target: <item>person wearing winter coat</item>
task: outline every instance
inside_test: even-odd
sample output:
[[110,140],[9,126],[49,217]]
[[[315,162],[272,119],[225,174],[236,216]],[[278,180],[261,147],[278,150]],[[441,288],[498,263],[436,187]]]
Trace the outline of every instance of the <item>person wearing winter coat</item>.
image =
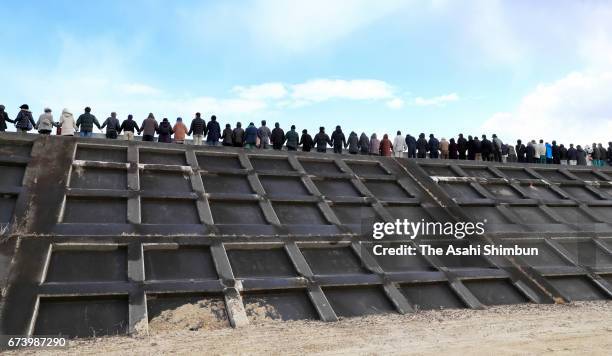
[[552,164],[553,159],[552,150],[552,145],[547,142],[545,143],[546,155],[546,164]]
[[576,148],[577,164],[577,165],[582,166],[586,166],[587,164],[587,157],[586,153],[579,144]]
[[136,132],[140,133],[140,128],[135,120],[133,120],[133,115],[129,114],[126,120],[123,121],[120,128],[120,132],[122,131],[124,134],[124,139],[129,141],[134,140],[135,131]]
[[524,144],[522,144],[522,142],[519,138],[515,147],[515,151],[517,155],[517,161],[521,163],[523,163],[527,162],[526,157],[526,148]]
[[482,149],[483,146],[477,136],[474,136],[472,143],[473,148],[474,160],[477,161],[481,161],[483,160]]
[[458,155],[458,159],[463,160],[467,159],[466,158],[466,154],[468,147],[468,141],[464,138],[462,133],[460,133],[457,140]]
[[394,152],[394,156],[397,157],[402,157],[403,152],[406,150],[407,146],[405,142],[405,140],[401,133],[401,131],[397,131],[397,134],[393,142]]
[[509,151],[509,145],[511,148],[511,145],[503,144],[502,143],[501,150],[501,158],[503,163],[506,163],[508,159]]
[[470,160],[474,160],[475,158],[474,145],[474,141],[471,135],[468,135],[467,144],[466,142],[467,148],[466,146],[467,154],[467,159]]
[[234,145],[234,147],[243,147],[244,144],[245,132],[242,128],[241,122],[237,122],[236,124],[236,128],[233,130],[232,135],[232,141]]
[[5,107],[4,105],[0,105],[0,132],[3,132],[8,128],[6,123],[14,123],[15,121],[10,119],[7,112],[5,111]]
[[223,146],[233,146],[232,136],[233,134],[230,124],[226,124],[226,125],[221,137]]
[[599,143],[597,147],[599,151],[600,160],[599,163],[601,167],[603,167],[607,161],[607,152],[605,148],[603,147],[601,143]]
[[171,137],[174,132],[173,133],[172,127],[170,123],[167,118],[164,118],[160,124],[159,123],[158,132],[158,142],[167,143],[172,143],[172,141]]
[[493,145],[491,141],[487,139],[486,135],[482,134],[482,140],[480,141],[481,147],[481,152],[482,160],[485,161],[490,161],[492,160],[493,152]]
[[299,136],[297,132],[294,130],[296,129],[295,125],[292,125],[290,131],[287,132],[285,136],[286,142],[286,146],[289,151],[296,151],[299,145]]
[[409,134],[407,134],[405,140],[406,145],[408,153],[408,158],[416,158],[417,144],[415,137],[414,137]]
[[591,155],[592,163],[593,166],[599,166],[600,164],[599,162],[601,157],[600,154],[600,152],[597,147],[596,143],[593,143],[592,146],[592,151]]
[[387,134],[384,134],[383,138],[380,142],[379,148],[379,152],[381,156],[390,157],[392,154],[393,146],[390,140],[389,139]]
[[426,158],[428,149],[428,143],[426,139],[425,140],[425,135],[426,134],[422,133],[419,136],[419,138],[416,143],[417,157],[420,158]]
[[[189,132],[186,134],[190,137],[193,133],[193,145],[202,145],[203,139],[207,132],[207,128],[205,120],[201,118],[201,115],[198,111],[191,123]],[[144,141],[144,136],[143,139]]]
[[282,148],[285,142],[285,135],[284,131],[281,127],[280,129],[280,125],[277,121],[277,123],[275,123],[275,127],[272,131],[271,133],[270,140],[272,144],[273,149],[278,150],[282,150]]
[[359,138],[359,148],[360,152],[362,155],[366,155],[369,154],[369,146],[370,144],[369,139],[365,133],[363,131]]
[[325,131],[324,127],[320,127],[320,131],[319,132],[314,138],[314,144],[317,148],[317,152],[323,152],[323,153],[327,151],[327,145],[332,145],[331,139],[329,137],[325,132]]
[[91,107],[86,107],[83,114],[81,114],[77,120],[76,125],[80,130],[80,137],[92,137],[93,133],[93,128],[94,124],[100,131],[101,127],[96,117],[91,113]]
[[259,148],[264,149],[268,149],[270,144],[270,139],[271,133],[270,129],[266,126],[266,120],[262,120],[260,128],[257,131],[258,138],[260,139],[260,143]]
[[449,157],[449,143],[445,138],[441,138],[440,142],[439,143],[439,147],[442,159],[448,159]]
[[546,162],[546,147],[543,140],[541,138],[540,141],[535,147],[536,152],[536,156],[535,158],[540,162],[538,163],[545,164]]
[[555,164],[560,164],[560,148],[557,144],[555,140],[554,141],[553,139],[551,149],[552,147],[552,163]]
[[369,154],[372,155],[379,155],[380,153],[380,141],[377,137],[376,133],[373,133],[370,138],[370,143]]
[[496,134],[492,135],[493,156],[494,161],[499,162],[503,161],[501,155],[502,157],[501,151],[503,144],[502,140],[498,138]]
[[310,152],[311,150],[314,146],[314,142],[312,138],[308,133],[306,129],[305,128],[302,132],[301,138],[300,139],[299,146],[302,146],[302,151],[305,152]]
[[332,133],[331,138],[332,146],[335,154],[336,153],[337,153],[341,154],[343,149],[347,146],[346,143],[346,139],[344,134],[341,129],[340,125],[336,126],[336,130]]
[[104,129],[106,126],[106,138],[109,139],[117,139],[118,135],[121,131],[121,127],[119,121],[116,117],[116,113],[115,112],[111,112],[111,116],[106,119],[101,126],[100,129]]
[[154,117],[153,113],[149,113],[148,117],[143,121],[141,128],[141,132],[143,133],[142,140],[142,141],[146,141],[153,142],[154,140],[155,133],[159,131],[159,127],[158,123]]
[[216,120],[216,116],[212,115],[210,120],[207,125],[207,137],[206,141],[209,146],[215,146],[219,144],[219,140],[221,136],[221,130],[219,124]]
[[52,131],[53,127],[57,126],[53,119],[52,110],[49,108],[45,108],[44,113],[40,115],[36,124],[36,128],[38,129],[39,134],[50,135]]
[[454,159],[454,160],[458,159],[459,154],[458,149],[458,144],[456,143],[454,138],[451,138],[449,143],[448,156],[449,159]]
[[14,121],[17,132],[26,133],[32,129],[36,125],[33,119],[32,114],[29,110],[29,106],[26,104],[20,105],[20,110],[17,116]]
[[437,159],[439,156],[439,142],[437,138],[435,138],[433,134],[430,134],[428,144],[429,158],[432,159]]
[[510,162],[517,162],[517,157],[515,149],[515,147],[509,144],[507,145],[508,149],[508,154],[507,161]]
[[348,141],[347,142],[348,148],[348,152],[351,154],[355,154],[359,153],[359,139],[357,135],[353,130],[349,135]]
[[255,147],[257,142],[257,131],[258,131],[253,122],[251,122],[245,131],[244,147],[248,149],[251,149]]
[[172,129],[174,133],[174,142],[178,144],[184,144],[186,136],[188,130],[186,126],[183,122],[181,117],[177,117],[176,122]]
[[525,151],[526,153],[526,163],[536,163],[536,160],[539,160],[537,153],[535,140],[533,140],[527,143]]
[[559,147],[559,152],[560,164],[563,165],[568,165],[568,151],[566,147],[562,144]]
[[69,109],[64,108],[60,117],[59,121],[59,125],[61,129],[61,136],[74,136],[75,131],[77,130],[76,123],[73,115]]
[[572,145],[571,143],[570,146],[568,150],[567,151],[567,156],[568,164],[572,166],[578,165],[577,164],[578,156],[577,151],[574,147],[573,143]]

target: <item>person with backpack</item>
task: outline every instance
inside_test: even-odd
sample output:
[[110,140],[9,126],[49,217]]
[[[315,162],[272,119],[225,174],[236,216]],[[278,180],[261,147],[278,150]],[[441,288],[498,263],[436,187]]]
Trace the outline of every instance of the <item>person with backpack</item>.
[[140,132],[140,128],[135,120],[133,120],[133,115],[129,114],[126,120],[123,121],[120,127],[120,128],[119,132],[123,132],[124,134],[124,139],[129,141],[134,140],[134,136],[135,132]]
[[290,131],[287,132],[285,136],[286,140],[286,146],[289,151],[296,151],[299,145],[299,136],[295,130],[296,129],[295,125],[292,125]]
[[302,151],[305,152],[310,152],[311,150],[314,146],[314,142],[312,138],[308,133],[306,129],[305,128],[302,132],[301,138],[300,139],[299,146],[302,146]]
[[234,147],[243,147],[244,145],[245,132],[243,128],[241,126],[241,122],[237,122],[236,127],[232,132],[232,140]]
[[223,147],[224,146],[229,146],[227,147],[233,146],[233,143],[232,138],[233,134],[230,123],[226,124],[226,125],[221,137]]
[[177,117],[175,125],[174,125],[172,130],[174,131],[174,142],[178,144],[184,144],[186,136],[188,130],[186,126],[183,122],[181,117]]
[[106,138],[109,139],[117,139],[118,135],[121,131],[121,127],[119,121],[116,117],[116,113],[115,112],[111,112],[111,116],[106,119],[101,126],[101,129],[104,129],[106,126]]
[[31,130],[36,125],[33,119],[32,114],[29,110],[29,106],[26,104],[20,105],[20,110],[17,116],[14,121],[17,132],[26,133]]
[[5,106],[4,105],[0,105],[0,132],[3,132],[8,128],[6,124],[7,122],[10,123],[15,123],[15,121],[10,119],[8,115],[5,110]]
[[201,115],[198,111],[191,123],[189,132],[186,134],[190,137],[193,133],[193,141],[194,145],[202,145],[203,138],[206,134],[206,125],[205,120],[201,118]]
[[172,127],[170,123],[167,118],[163,118],[162,122],[160,123],[157,131],[158,133],[158,142],[163,143],[172,143],[172,141],[171,137],[174,132],[173,133]]
[[44,113],[40,115],[38,120],[35,126],[40,134],[45,135],[50,135],[52,131],[53,127],[57,126],[53,119],[52,110],[49,108],[45,108]]
[[93,127],[94,125],[101,130],[101,127],[96,117],[91,113],[91,107],[86,107],[83,114],[80,115],[76,122],[76,126],[80,128],[80,137],[93,137]]

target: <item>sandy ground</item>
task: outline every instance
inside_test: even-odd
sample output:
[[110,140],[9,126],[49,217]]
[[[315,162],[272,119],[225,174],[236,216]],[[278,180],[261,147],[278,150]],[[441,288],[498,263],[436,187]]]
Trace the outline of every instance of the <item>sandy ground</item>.
[[[236,329],[229,328],[225,323],[210,322],[207,326],[200,324],[193,326],[194,319],[211,317],[206,315],[196,316],[179,309],[176,314],[163,314],[151,322],[150,336],[132,337],[112,337],[73,341],[69,349],[62,351],[74,354],[118,354],[141,355],[164,354],[281,354],[285,355],[324,354],[417,354],[427,355],[456,354],[484,355],[521,354],[612,355],[612,301],[593,302],[582,302],[565,305],[522,305],[493,307],[486,310],[451,310],[429,311],[408,315],[382,315],[345,319],[336,323],[310,322],[299,321],[293,322],[268,321],[260,318],[247,327]],[[218,313],[218,308],[214,308],[213,313]]]

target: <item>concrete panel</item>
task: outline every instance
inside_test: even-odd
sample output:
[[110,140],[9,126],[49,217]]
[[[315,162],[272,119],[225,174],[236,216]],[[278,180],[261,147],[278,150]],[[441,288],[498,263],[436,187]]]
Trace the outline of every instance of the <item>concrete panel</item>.
[[200,224],[199,216],[197,210],[196,204],[194,200],[184,199],[142,199],[141,202],[142,224],[158,224],[162,225],[173,224]]
[[[571,264],[565,260],[556,252],[549,246],[543,242],[533,242],[531,243],[518,243],[519,247],[528,248],[534,247],[538,249],[538,255],[528,256],[530,255],[520,257],[530,266],[535,267],[565,266],[569,266]],[[513,247],[514,244],[508,243],[503,245],[506,247]]]
[[478,199],[485,198],[480,193],[467,183],[441,183],[439,184],[452,198],[463,199]]
[[562,173],[559,171],[555,169],[539,169],[535,171],[546,179],[550,181],[563,181],[571,179]]
[[515,179],[534,179],[537,178],[528,173],[525,169],[521,168],[503,168],[499,167],[499,169],[506,178]]
[[565,298],[571,301],[590,300],[607,299],[601,290],[594,285],[590,280],[582,276],[561,276],[559,277],[549,277],[548,280]]
[[559,241],[559,244],[564,247],[578,264],[593,267],[612,267],[612,255],[607,252],[590,240],[582,241]]
[[466,215],[470,217],[472,222],[478,222],[486,220],[485,228],[492,224],[510,224],[511,222],[494,206],[467,206],[460,208]]
[[565,186],[561,186],[562,190],[572,197],[579,200],[587,201],[600,200],[598,196],[591,191],[582,186],[573,186],[567,185]]
[[375,286],[369,286],[365,287],[350,287],[322,288],[329,302],[337,315],[344,317],[352,317],[375,314],[391,313],[396,311],[393,306],[386,296],[381,287]]
[[294,171],[287,158],[263,158],[250,156],[250,160],[255,170],[259,172],[272,171],[280,171],[278,172],[287,171]]
[[70,182],[70,188],[93,189],[102,189],[125,190],[127,189],[127,170],[103,168],[91,167],[75,167],[72,172]]
[[372,207],[367,205],[355,204],[335,204],[331,207],[333,211],[342,224],[358,224],[370,227],[375,220],[380,220],[380,218]]
[[485,184],[482,186],[494,196],[494,197],[502,199],[521,199],[524,197],[518,191],[508,184]]
[[227,252],[232,268],[234,275],[238,278],[276,277],[296,277],[297,273],[284,249],[280,248],[274,249],[250,249],[246,250],[230,249]]
[[6,195],[0,195],[0,223],[7,223],[11,221],[13,217],[15,206],[17,200],[17,196],[13,195],[9,195],[5,194]]
[[471,177],[488,178],[498,178],[486,167],[467,167],[463,166],[462,168],[465,173],[469,176]]
[[25,165],[11,164],[5,163],[7,164],[0,164],[0,187],[4,186],[8,187],[12,187],[21,186],[22,184],[26,166]]
[[141,190],[148,191],[184,193],[192,191],[189,175],[182,172],[156,171],[149,170],[140,170],[140,186]]
[[185,246],[177,249],[148,249],[144,251],[144,256],[145,276],[146,280],[205,280],[218,279],[217,273],[212,258],[209,248],[205,247],[193,247]]
[[536,206],[513,206],[508,208],[517,215],[522,223],[527,224],[546,224],[555,223],[553,219],[550,217],[543,211]]
[[200,168],[205,170],[216,171],[221,171],[229,169],[243,169],[241,164],[237,155],[233,156],[219,155],[211,155],[197,154],[197,161]]
[[563,197],[551,189],[546,186],[540,185],[522,185],[523,190],[527,192],[528,195],[532,196],[537,199],[554,200],[559,200],[563,198]]
[[601,178],[590,170],[570,170],[569,172],[573,175],[577,177],[578,179],[588,181],[605,181],[605,179]]
[[393,204],[389,204],[384,207],[395,219],[408,219],[408,221],[420,221],[423,219],[428,220],[432,218],[425,208],[418,206],[409,205]]
[[485,305],[494,305],[515,304],[524,303],[528,301],[526,297],[506,279],[493,279],[489,280],[469,280],[462,283]]
[[290,177],[268,176],[260,176],[259,179],[268,196],[273,196],[282,197],[293,196],[310,195],[310,194],[299,177]]
[[398,183],[394,181],[378,180],[366,180],[364,183],[370,192],[376,197],[381,200],[395,200],[399,199],[412,198],[412,196],[402,187]]
[[304,256],[314,274],[319,274],[323,275],[336,274],[365,273],[369,273],[362,265],[358,258],[350,247],[335,247],[333,248],[301,248],[302,253]]
[[77,160],[106,162],[123,163],[127,163],[127,149],[123,148],[107,148],[96,146],[97,147],[91,146],[78,145],[77,147],[75,159]]
[[45,282],[90,282],[127,281],[127,249],[124,247],[120,247],[115,250],[90,250],[86,249],[64,250],[53,250],[45,279]]
[[363,162],[357,162],[345,161],[349,167],[355,174],[360,175],[386,175],[388,174],[382,167],[378,162],[373,162],[369,163]]
[[362,196],[349,179],[324,179],[320,180],[316,179],[318,180],[313,180],[317,188],[324,196],[331,197],[339,197],[344,196],[353,197],[357,197]]
[[425,172],[431,176],[456,177],[460,176],[448,166],[432,165],[421,165],[421,166],[425,171]]
[[326,225],[330,224],[325,218],[321,211],[316,204],[298,203],[286,203],[274,202],[273,207],[281,223],[289,225]]
[[212,174],[203,174],[202,177],[205,191],[209,193],[226,193],[230,192],[236,194],[252,194],[254,193],[249,183],[246,175]]
[[583,211],[575,207],[571,207],[553,206],[548,208],[551,210],[562,218],[564,222],[571,224],[590,224],[596,222],[596,221]]
[[253,321],[259,321],[263,318],[262,311],[266,318],[281,320],[313,320],[318,319],[317,313],[305,290],[300,290],[296,291],[267,292],[263,293],[247,293],[242,297],[246,307],[247,316]]
[[428,283],[410,284],[402,285],[400,290],[412,306],[417,310],[446,309],[454,309],[465,308],[466,306],[459,298],[446,282],[441,282],[439,283]]
[[96,224],[113,223],[122,224],[127,222],[127,200],[123,198],[104,198],[100,199],[73,197],[66,197],[66,203],[62,222],[67,223],[92,224]]
[[268,224],[259,205],[257,202],[239,202],[211,201],[210,204],[213,217],[215,224]]
[[128,326],[128,298],[120,296],[98,297],[91,297],[44,298],[41,299],[34,331],[34,335],[59,335],[71,338],[78,337],[96,337],[121,334],[126,334]]
[[172,165],[178,165],[183,166],[187,165],[186,156],[184,152],[178,151],[145,150],[140,149],[139,154],[139,162],[143,164],[149,164]]
[[16,157],[30,157],[32,147],[31,143],[27,142],[4,141],[0,143],[0,156],[3,157],[15,156]]
[[304,160],[300,159],[299,161],[302,166],[307,173],[315,175],[324,174],[332,174],[343,173],[338,166],[334,161],[325,160]]

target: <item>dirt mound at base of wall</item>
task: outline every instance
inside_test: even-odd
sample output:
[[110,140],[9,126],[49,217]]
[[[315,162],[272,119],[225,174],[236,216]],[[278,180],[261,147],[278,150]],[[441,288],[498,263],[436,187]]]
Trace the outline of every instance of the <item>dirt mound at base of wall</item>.
[[220,299],[204,299],[196,303],[183,305],[175,309],[165,310],[159,315],[150,320],[149,325],[149,332],[153,334],[158,334],[176,331],[188,330],[192,331],[205,330],[216,330],[230,327],[227,315],[224,301]]

